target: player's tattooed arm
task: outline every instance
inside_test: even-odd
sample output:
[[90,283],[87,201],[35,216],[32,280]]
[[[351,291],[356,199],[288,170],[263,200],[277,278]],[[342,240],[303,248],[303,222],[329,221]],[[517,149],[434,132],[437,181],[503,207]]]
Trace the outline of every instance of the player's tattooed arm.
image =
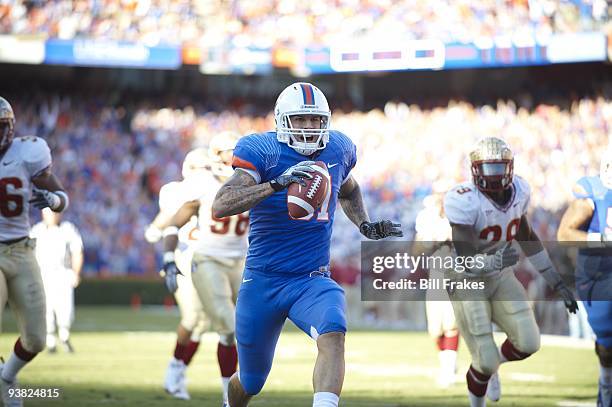
[[359,185],[355,180],[351,174],[349,177],[343,184],[340,189],[338,197],[343,210],[346,215],[353,223],[359,227],[364,222],[369,222],[370,220],[365,207]]
[[163,234],[164,252],[173,252],[176,248],[178,244],[178,232],[179,228],[186,224],[193,215],[196,215],[200,204],[198,200],[195,200],[184,203],[172,217],[168,221],[162,233]]
[[589,199],[577,199],[572,202],[562,217],[557,235],[558,241],[587,241],[588,233],[580,229],[592,218],[594,210],[594,203]]
[[266,182],[261,184],[257,184],[256,180],[247,172],[237,169],[234,173],[218,191],[213,203],[212,209],[214,217],[221,218],[242,213],[248,210],[275,192],[270,183]]

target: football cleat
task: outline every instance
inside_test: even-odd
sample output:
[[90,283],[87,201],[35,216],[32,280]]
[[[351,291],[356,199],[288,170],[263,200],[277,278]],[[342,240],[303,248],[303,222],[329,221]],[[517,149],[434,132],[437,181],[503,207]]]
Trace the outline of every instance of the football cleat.
[[495,372],[490,378],[488,383],[486,395],[489,400],[496,402],[500,400],[501,396],[501,386],[498,372]]
[[12,382],[8,382],[1,378],[2,372],[5,364],[3,359],[0,359],[0,384],[2,400],[4,407],[22,407],[23,403],[22,399],[14,396],[15,392],[20,390],[16,379]]
[[69,340],[67,340],[62,342],[62,346],[64,350],[68,353],[73,353],[75,352],[74,348]]
[[185,376],[186,366],[183,361],[172,358],[167,369],[164,384],[164,388],[167,393],[178,399],[189,400],[190,396],[186,388],[186,378]]

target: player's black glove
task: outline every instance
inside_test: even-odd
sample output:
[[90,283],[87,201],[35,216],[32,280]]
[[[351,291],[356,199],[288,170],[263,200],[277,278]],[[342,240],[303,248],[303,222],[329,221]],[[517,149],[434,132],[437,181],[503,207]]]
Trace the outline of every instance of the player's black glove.
[[182,274],[178,268],[175,262],[174,257],[174,253],[166,253],[164,256],[164,262],[163,267],[160,273],[164,278],[166,287],[171,294],[174,294],[178,288],[177,276]]
[[298,183],[303,186],[307,185],[303,178],[311,179],[314,177],[310,174],[315,171],[311,166],[316,163],[313,161],[303,161],[290,167],[281,175],[270,181],[272,188],[277,192],[287,188],[292,183]]
[[559,295],[563,301],[565,306],[569,312],[575,314],[578,309],[578,305],[572,292],[563,282],[559,282],[555,288],[556,291]]
[[33,188],[32,198],[28,202],[32,203],[36,208],[41,209],[48,207],[53,210],[58,209],[61,205],[61,200],[59,196],[53,192],[43,189]]
[[374,222],[370,222],[364,221],[360,226],[360,231],[363,235],[369,239],[373,240],[377,240],[388,237],[402,237],[403,233],[401,229],[401,224],[393,222],[389,220],[383,220],[385,221]]

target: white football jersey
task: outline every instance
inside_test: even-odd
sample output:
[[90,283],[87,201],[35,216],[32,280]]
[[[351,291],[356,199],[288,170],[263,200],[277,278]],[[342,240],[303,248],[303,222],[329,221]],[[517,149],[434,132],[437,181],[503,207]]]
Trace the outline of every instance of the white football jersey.
[[463,183],[451,189],[445,196],[444,205],[446,215],[451,224],[469,225],[473,227],[479,240],[477,249],[480,253],[491,254],[503,247],[509,241],[514,240],[519,228],[521,217],[527,213],[530,199],[530,188],[526,181],[515,175],[512,185],[512,195],[507,204],[503,206],[497,204],[476,188],[472,182]]
[[[174,214],[180,209],[182,205],[189,201],[194,200],[193,194],[190,190],[190,183],[185,180],[179,182],[175,181],[166,184],[161,187],[159,195],[159,203],[160,211]],[[193,244],[197,239],[198,232],[197,227],[197,217],[193,216],[188,222],[179,229],[178,237],[179,241],[178,250],[182,252],[187,250],[188,246]]]
[[199,190],[203,192],[199,196],[200,204],[198,220],[199,224],[199,239],[196,247],[195,252],[212,257],[245,258],[248,245],[247,240],[249,221],[248,212],[219,219],[214,217],[212,213],[212,204],[217,192],[223,184],[219,179],[211,174],[208,178],[199,180]]
[[0,161],[0,241],[12,240],[28,236],[30,231],[29,212],[29,202],[32,188],[31,179],[50,166],[52,161],[50,150],[45,140],[37,137],[30,136],[15,138]]
[[53,226],[48,226],[43,222],[37,223],[32,229],[30,236],[37,239],[36,252],[36,257],[41,269],[41,273],[50,272],[71,268],[71,254],[84,250],[81,236],[76,227],[71,223],[63,220],[59,225]]

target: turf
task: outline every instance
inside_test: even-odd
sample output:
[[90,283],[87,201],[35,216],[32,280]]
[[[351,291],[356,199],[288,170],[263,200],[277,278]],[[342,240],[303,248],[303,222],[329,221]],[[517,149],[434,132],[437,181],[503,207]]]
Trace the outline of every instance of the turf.
[[[173,330],[177,321],[177,313],[160,308],[133,310],[122,308],[78,308],[72,340],[77,352],[72,355],[64,353],[39,355],[19,376],[22,387],[61,388],[62,400],[32,399],[26,401],[26,406],[192,406],[220,406],[221,402],[216,355],[216,335],[206,334],[188,372],[189,387],[192,397],[190,402],[175,401],[163,392],[161,385],[174,342]],[[433,344],[425,333],[355,331],[348,334],[346,345],[346,377],[341,404],[347,406],[437,406],[467,406],[463,373],[470,364],[464,343],[460,349],[458,383],[450,389],[442,390],[435,386],[437,359]],[[594,406],[598,373],[597,361],[592,348],[560,346],[546,343],[536,355],[524,361],[505,364],[501,369],[503,396],[497,406]],[[274,365],[263,392],[253,400],[252,406],[298,407],[312,405],[311,377],[316,354],[314,344],[308,337],[291,327],[289,323],[278,345]],[[0,354],[8,355],[16,337],[15,324],[6,311],[4,323],[4,333],[0,335]]]

